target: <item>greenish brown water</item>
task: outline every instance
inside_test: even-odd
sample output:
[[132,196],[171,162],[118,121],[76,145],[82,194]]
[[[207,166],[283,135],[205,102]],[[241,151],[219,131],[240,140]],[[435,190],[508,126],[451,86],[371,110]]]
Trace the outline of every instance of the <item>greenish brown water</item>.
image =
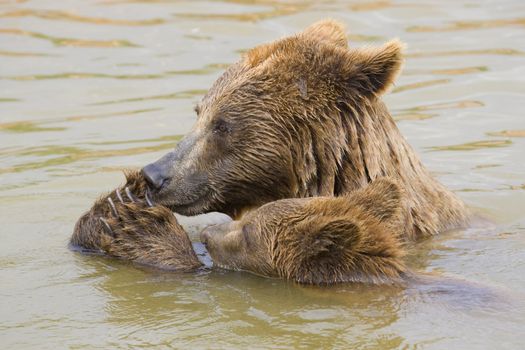
[[[525,331],[525,5],[523,1],[196,1],[142,1],[138,0],[40,1],[0,1],[0,318],[0,343],[3,349],[34,348],[128,348],[157,346],[161,348],[276,348],[457,349],[522,349]],[[345,285],[329,288],[311,288],[242,273],[219,271],[184,274],[160,272],[101,257],[79,255],[66,248],[75,221],[100,193],[121,183],[120,168],[144,166],[169,150],[194,122],[193,106],[222,71],[249,47],[298,31],[315,20],[332,16],[346,23],[351,45],[375,44],[396,36],[408,43],[407,62],[402,76],[386,99],[402,131],[437,177],[493,223],[481,223],[475,228],[445,234],[417,245],[408,260],[418,271],[438,275],[431,284],[414,284],[401,288]],[[214,220],[213,216],[184,221],[194,237],[197,227]]]

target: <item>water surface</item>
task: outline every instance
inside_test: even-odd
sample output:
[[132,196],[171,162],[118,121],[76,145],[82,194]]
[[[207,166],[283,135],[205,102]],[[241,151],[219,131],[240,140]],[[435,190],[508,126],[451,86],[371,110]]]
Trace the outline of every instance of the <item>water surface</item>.
[[[328,348],[523,349],[525,270],[525,104],[525,3],[521,1],[148,1],[133,0],[41,1],[0,1],[0,216],[2,225],[0,251],[0,342],[3,348],[93,348],[161,346],[167,348]],[[122,181],[121,168],[144,166],[172,148],[196,120],[192,109],[221,71],[252,46],[288,35],[324,17],[333,17],[347,23],[350,45],[359,46],[399,37],[408,44],[405,70],[386,100],[401,130],[434,174],[478,212],[492,221],[467,230],[448,233],[417,245],[408,260],[418,271],[438,276],[432,284],[414,284],[405,288],[358,286],[316,288],[239,273],[218,271],[184,274],[160,272],[102,257],[82,256],[65,248],[75,221],[101,192],[113,188]],[[201,218],[192,224],[197,226],[210,218]]]

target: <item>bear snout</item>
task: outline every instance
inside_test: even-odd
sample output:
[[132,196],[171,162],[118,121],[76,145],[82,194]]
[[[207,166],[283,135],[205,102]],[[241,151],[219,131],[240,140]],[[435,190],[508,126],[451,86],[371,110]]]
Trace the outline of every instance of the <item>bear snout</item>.
[[168,176],[154,163],[153,163],[146,166],[142,169],[142,173],[149,186],[157,191],[158,191],[165,185],[168,180]]

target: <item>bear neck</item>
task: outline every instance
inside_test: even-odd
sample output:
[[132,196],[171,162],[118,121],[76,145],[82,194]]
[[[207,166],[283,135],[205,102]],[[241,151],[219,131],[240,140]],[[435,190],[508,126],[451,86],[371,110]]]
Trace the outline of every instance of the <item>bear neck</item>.
[[342,196],[365,186],[372,181],[381,177],[391,177],[400,182],[408,196],[407,234],[410,239],[433,235],[443,230],[464,225],[466,221],[466,210],[463,203],[453,194],[432,177],[412,148],[401,134],[383,102],[377,98],[360,103],[350,103],[342,102],[304,123],[308,128],[303,137],[301,147],[292,150],[292,156],[295,160],[296,183],[294,197],[329,196]]

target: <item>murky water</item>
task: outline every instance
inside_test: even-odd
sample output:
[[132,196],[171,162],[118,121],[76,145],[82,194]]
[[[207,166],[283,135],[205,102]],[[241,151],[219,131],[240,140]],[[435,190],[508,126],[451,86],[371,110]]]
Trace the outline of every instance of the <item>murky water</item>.
[[[0,310],[0,343],[3,348],[92,348],[161,346],[168,348],[294,348],[344,348],[523,349],[525,326],[525,102],[525,2],[521,1],[242,1],[101,1],[19,1],[0,1]],[[350,45],[384,41],[397,36],[409,44],[405,71],[386,100],[405,136],[421,155],[426,165],[474,209],[494,221],[468,230],[449,233],[417,245],[409,261],[419,271],[442,276],[430,284],[415,284],[405,288],[350,286],[315,288],[239,273],[217,271],[194,274],[179,274],[154,271],[107,258],[80,255],[65,248],[75,221],[102,191],[115,187],[122,179],[120,168],[147,165],[172,147],[194,122],[193,106],[225,67],[236,60],[243,50],[294,32],[323,17],[334,17],[347,23]]]

